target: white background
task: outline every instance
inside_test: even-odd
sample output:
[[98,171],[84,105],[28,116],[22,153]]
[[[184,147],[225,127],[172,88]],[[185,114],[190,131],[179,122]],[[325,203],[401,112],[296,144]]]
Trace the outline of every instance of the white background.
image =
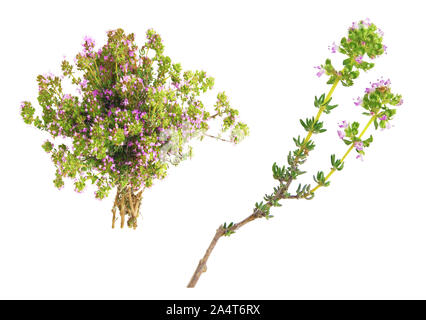
[[[2,116],[0,239],[0,298],[129,298],[133,299],[180,298],[275,298],[279,299],[322,298],[426,298],[426,213],[424,209],[424,194],[425,45],[424,9],[421,1],[255,1],[119,1],[16,1],[3,3],[0,14],[1,46],[0,54],[1,72],[0,80]],[[30,100],[36,105],[37,90],[36,75],[50,71],[57,72],[63,55],[73,58],[86,34],[102,44],[106,41],[106,31],[118,27],[136,34],[137,43],[142,44],[146,29],[153,28],[163,36],[167,54],[188,69],[203,69],[216,78],[215,91],[225,90],[251,129],[251,136],[237,147],[210,140],[195,145],[195,158],[171,169],[168,178],[157,182],[144,196],[140,226],[137,230],[110,228],[112,197],[101,202],[94,199],[92,188],[83,194],[75,194],[70,180],[61,192],[53,187],[54,166],[40,146],[47,136],[24,124],[19,115],[21,100]],[[272,191],[271,165],[275,161],[283,164],[288,151],[293,148],[292,137],[303,133],[298,119],[314,115],[313,98],[329,89],[324,78],[317,79],[313,66],[323,63],[330,54],[327,48],[333,41],[338,42],[352,22],[368,17],[383,30],[389,54],[376,61],[376,68],[361,75],[352,88],[338,87],[333,98],[341,106],[323,119],[329,131],[315,138],[317,147],[304,168],[310,171],[301,180],[310,183],[313,172],[329,169],[329,153],[343,154],[345,148],[336,135],[337,121],[362,119],[352,101],[371,82],[382,76],[391,78],[393,91],[403,94],[405,103],[400,107],[392,129],[376,133],[363,163],[350,156],[343,171],[333,175],[330,188],[318,191],[314,201],[286,201],[284,207],[273,209],[274,219],[252,222],[231,237],[220,240],[196,289],[191,291],[185,287],[217,228],[223,222],[240,221],[251,213],[254,203]],[[332,58],[338,66],[341,57],[336,55]]]

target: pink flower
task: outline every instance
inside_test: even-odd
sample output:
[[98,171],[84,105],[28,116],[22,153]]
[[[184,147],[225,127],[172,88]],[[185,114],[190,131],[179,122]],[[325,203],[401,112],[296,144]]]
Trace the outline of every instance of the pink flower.
[[87,89],[87,85],[88,81],[86,79],[84,80],[80,83],[81,87],[85,89],[86,87]]
[[358,97],[357,100],[353,99],[355,100],[354,103],[357,107],[358,106],[362,104],[362,101],[361,97]]
[[361,55],[360,55],[356,57],[355,60],[358,64],[362,63],[364,61],[362,60],[363,56]]
[[387,121],[387,116],[385,115],[383,115],[383,116],[378,119],[385,121],[386,119]]
[[401,98],[398,104],[397,105],[397,106],[401,106],[403,103],[403,99]]
[[360,154],[359,153],[356,157],[356,159],[358,159],[362,161],[363,161],[363,156]]
[[371,22],[369,18],[364,19],[366,20],[361,21],[362,24],[368,27],[371,25]]
[[337,132],[340,139],[343,139],[345,136],[344,132],[340,130],[337,131]]
[[363,149],[363,142],[361,141],[356,141],[355,143],[354,141],[354,146],[357,151],[362,151]]
[[339,124],[338,123],[339,128],[347,128],[348,126],[348,124],[345,120],[343,121]]
[[125,98],[123,102],[124,107],[125,106],[129,105],[129,102],[127,98]]
[[330,47],[329,45],[329,51],[330,49],[331,53],[336,53],[338,48],[338,47],[334,41],[333,43]]
[[321,77],[324,73],[325,71],[323,67],[321,66],[315,66],[314,68],[318,69],[319,71],[315,74],[319,77]]
[[90,37],[86,36],[84,38],[85,44],[86,42],[89,46],[93,46],[95,45],[95,41]]

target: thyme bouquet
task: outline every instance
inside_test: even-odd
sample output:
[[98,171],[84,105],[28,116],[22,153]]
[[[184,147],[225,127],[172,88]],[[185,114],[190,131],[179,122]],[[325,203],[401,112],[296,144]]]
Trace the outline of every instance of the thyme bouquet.
[[[126,35],[122,29],[108,31],[108,42],[96,51],[94,39],[85,36],[82,51],[77,54],[72,64],[64,58],[61,67],[63,75],[44,74],[37,77],[39,89],[38,102],[41,107],[41,116],[35,115],[36,110],[29,101],[24,101],[21,106],[21,115],[24,121],[47,133],[52,137],[41,146],[49,154],[56,169],[54,184],[60,190],[64,185],[64,177],[73,179],[75,191],[82,192],[88,182],[96,185],[95,198],[104,199],[113,188],[117,188],[113,208],[112,228],[115,224],[117,209],[121,219],[120,227],[124,228],[126,216],[128,227],[136,228],[139,214],[143,191],[152,186],[154,180],[165,178],[170,164],[177,165],[192,155],[191,139],[202,139],[206,136],[237,144],[248,134],[248,126],[238,120],[238,110],[231,107],[228,98],[224,92],[217,94],[217,100],[212,108],[207,108],[201,99],[202,95],[213,88],[214,80],[203,71],[183,71],[180,63],[173,63],[170,57],[165,56],[162,38],[153,30],[147,30],[145,44],[140,48],[136,45],[134,33]],[[75,94],[65,93],[63,80],[67,80],[75,90]],[[212,132],[212,122],[221,128]]]
[[387,52],[387,47],[383,43],[383,32],[367,19],[351,24],[346,36],[342,38],[339,44],[333,43],[329,48],[332,53],[339,52],[345,56],[342,69],[338,71],[332,63],[331,59],[326,59],[325,63],[315,67],[317,76],[321,77],[325,74],[327,78],[327,82],[331,87],[327,94],[323,94],[314,98],[314,107],[318,109],[315,116],[300,120],[300,124],[306,133],[305,137],[293,137],[296,149],[289,152],[287,158],[287,165],[279,166],[276,162],[272,166],[273,178],[279,182],[272,193],[265,194],[263,200],[256,203],[251,214],[238,223],[225,223],[219,226],[212,240],[203,257],[199,262],[187,287],[195,287],[202,273],[207,270],[207,262],[219,239],[231,235],[248,223],[260,218],[269,219],[273,217],[270,212],[272,207],[282,207],[281,200],[290,199],[313,199],[318,189],[329,186],[332,174],[343,169],[346,159],[354,149],[356,153],[356,158],[362,160],[366,150],[373,143],[373,136],[365,137],[368,130],[373,123],[375,129],[389,128],[398,108],[403,102],[401,95],[393,93],[390,86],[390,80],[379,79],[366,88],[363,96],[355,99],[354,104],[368,119],[364,127],[357,121],[351,122],[344,120],[338,124],[337,134],[339,139],[349,147],[340,159],[334,154],[330,155],[331,167],[327,173],[320,171],[313,175],[314,187],[309,184],[300,184],[293,188],[293,182],[306,172],[301,170],[301,165],[307,160],[309,155],[315,148],[315,144],[312,139],[314,135],[325,132],[324,124],[320,119],[323,114],[328,114],[339,105],[331,103],[333,93],[339,84],[345,87],[351,87],[362,71],[373,69],[375,59]]

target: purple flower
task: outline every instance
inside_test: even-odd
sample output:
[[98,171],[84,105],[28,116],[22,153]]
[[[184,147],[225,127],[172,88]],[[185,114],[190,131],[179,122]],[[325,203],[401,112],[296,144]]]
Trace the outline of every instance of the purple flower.
[[385,54],[387,54],[387,46],[386,45],[382,45],[383,49]]
[[362,101],[361,97],[358,97],[357,100],[353,99],[355,100],[354,103],[357,107],[358,106],[362,104]]
[[129,105],[129,102],[127,98],[125,98],[123,102],[124,107],[125,106]]
[[360,154],[359,153],[356,157],[356,159],[358,159],[362,161],[363,161],[363,156]]
[[315,66],[314,68],[318,69],[319,71],[315,74],[319,77],[321,77],[324,73],[325,71],[323,67],[321,66]]
[[334,41],[332,45],[328,47],[331,52],[332,53],[336,53],[338,48],[338,47]]
[[363,142],[361,141],[356,141],[355,143],[354,141],[354,146],[357,151],[362,151],[363,149]]
[[345,136],[344,132],[340,130],[337,131],[337,132],[340,139],[343,139]]
[[361,55],[360,55],[356,57],[355,60],[358,64],[362,63],[364,61],[362,60],[363,56]]
[[86,36],[84,38],[85,44],[86,42],[89,46],[93,46],[95,45],[95,41],[90,37]]
[[341,124],[338,123],[339,128],[347,128],[348,126],[348,124],[345,120],[340,123]]
[[85,78],[80,84],[82,88],[86,89],[87,88],[87,84],[88,82]]
[[387,116],[385,115],[383,115],[383,116],[378,119],[385,121],[386,119],[387,121]]
[[384,32],[379,28],[378,27],[377,32],[382,38],[384,36]]
[[397,106],[401,106],[403,103],[403,99],[401,98],[398,104],[397,105]]
[[369,27],[371,24],[371,22],[369,18],[367,18],[364,20],[360,22],[367,27]]

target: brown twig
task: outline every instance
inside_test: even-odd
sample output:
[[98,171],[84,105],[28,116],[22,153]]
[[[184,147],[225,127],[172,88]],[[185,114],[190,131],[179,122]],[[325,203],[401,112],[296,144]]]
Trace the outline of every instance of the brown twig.
[[[198,281],[202,273],[207,270],[207,262],[219,239],[223,236],[234,232],[246,224],[259,218],[266,217],[266,213],[256,208],[252,214],[243,220],[238,223],[233,225],[225,229],[224,226],[219,227],[204,256],[200,261],[187,287],[190,288],[194,288]],[[290,186],[294,179],[293,177],[290,177],[285,184],[281,184],[278,191],[273,198],[269,200],[266,204],[268,208],[272,207],[273,203],[278,200],[285,199],[300,199],[300,195],[289,195],[287,192]],[[296,156],[292,165],[291,166],[293,170],[296,170],[299,164],[299,156]],[[306,156],[308,151],[305,149],[303,149]]]
[[115,228],[116,214],[116,209],[118,206],[118,202],[120,191],[118,187],[117,192],[114,202],[112,210],[113,215],[112,222],[112,226],[113,230]]
[[112,221],[112,226],[113,230],[115,228],[116,214],[116,209],[115,206],[112,210],[113,214]]
[[137,226],[137,219],[139,216],[139,212],[141,204],[144,188],[135,193],[133,189],[129,186],[122,188],[117,188],[117,192],[112,210],[113,215],[112,220],[112,228],[116,227],[115,226],[116,218],[118,209],[121,219],[120,227],[124,229],[126,216],[127,214],[129,217],[127,223],[129,227],[133,227],[135,230]]
[[131,212],[132,217],[135,217],[136,215],[134,205],[133,206],[132,191],[130,187],[129,187],[128,191],[128,195],[129,201]]
[[252,214],[243,220],[229,228],[225,228],[222,224],[217,230],[210,244],[203,257],[200,261],[187,287],[190,288],[194,288],[203,272],[207,271],[207,262],[209,258],[219,239],[223,236],[228,232],[234,232],[249,222],[264,216],[263,214],[257,211]]
[[124,200],[124,196],[122,196],[121,199],[120,212],[121,218],[121,222],[120,227],[122,228],[124,227],[125,219],[125,213],[124,209],[125,205]]

